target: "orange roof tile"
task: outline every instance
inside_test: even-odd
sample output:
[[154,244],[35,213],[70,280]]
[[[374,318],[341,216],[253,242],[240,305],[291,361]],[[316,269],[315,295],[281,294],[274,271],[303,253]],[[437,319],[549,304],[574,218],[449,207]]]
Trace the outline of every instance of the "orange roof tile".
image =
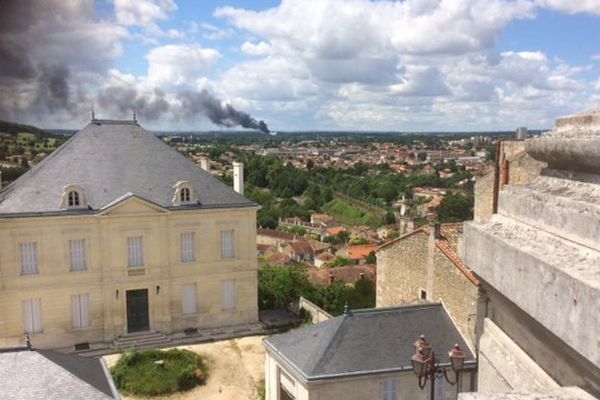
[[348,246],[347,250],[349,258],[354,260],[358,260],[366,258],[371,252],[377,249],[377,244],[363,244],[365,245],[360,245]]

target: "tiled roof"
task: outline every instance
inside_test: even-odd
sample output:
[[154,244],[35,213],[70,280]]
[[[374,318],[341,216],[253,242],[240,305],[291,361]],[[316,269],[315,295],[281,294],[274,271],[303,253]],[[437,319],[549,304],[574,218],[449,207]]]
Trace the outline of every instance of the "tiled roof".
[[276,252],[272,253],[266,257],[266,261],[272,263],[278,263],[283,264],[287,263],[291,261],[291,257],[286,254],[279,252]]
[[324,229],[329,233],[329,234],[333,236],[345,231],[347,230],[343,227],[339,227],[339,226],[337,227],[332,227]]
[[265,346],[272,355],[285,362],[307,380],[331,379],[390,371],[412,370],[410,358],[414,353],[413,343],[421,334],[425,333],[441,363],[449,363],[448,352],[457,342],[466,354],[466,367],[474,368],[475,357],[441,303],[400,307],[357,310],[321,323],[270,337],[264,340]]
[[286,240],[295,240],[298,235],[290,233],[264,228],[258,228],[257,231],[257,235],[267,236],[281,239]]
[[344,266],[324,269],[314,268],[309,269],[309,280],[313,283],[328,286],[330,281],[331,273],[335,282],[354,283],[360,279],[362,273],[365,278],[375,281],[376,279],[376,266],[371,264],[366,264],[364,265]]
[[[73,136],[63,145],[0,192],[0,214],[84,213],[94,212],[128,193],[169,209],[211,208],[256,206],[256,204],[242,196],[153,135],[131,121],[102,121],[89,124]],[[77,185],[82,188],[86,201],[92,210],[63,210],[60,205],[64,189],[67,185]],[[180,181],[189,181],[200,204],[173,206],[174,185]]]
[[363,245],[359,245],[347,246],[347,250],[349,258],[355,260],[360,260],[366,258],[369,254],[377,249],[377,244],[364,244]]
[[313,249],[307,241],[295,241],[290,243],[291,246],[293,250],[296,254],[309,254],[313,253]]

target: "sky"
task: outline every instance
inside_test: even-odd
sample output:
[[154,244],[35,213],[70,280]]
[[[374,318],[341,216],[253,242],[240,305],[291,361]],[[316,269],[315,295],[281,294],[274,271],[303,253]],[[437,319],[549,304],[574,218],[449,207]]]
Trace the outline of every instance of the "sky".
[[600,0],[415,0],[393,1],[341,0],[201,0],[1,0],[0,5],[0,119],[34,124],[44,128],[80,128],[89,122],[91,106],[98,118],[131,118],[134,109],[143,127],[156,130],[202,130],[246,127],[276,130],[460,131],[513,130],[517,127],[550,128],[558,116],[600,107]]

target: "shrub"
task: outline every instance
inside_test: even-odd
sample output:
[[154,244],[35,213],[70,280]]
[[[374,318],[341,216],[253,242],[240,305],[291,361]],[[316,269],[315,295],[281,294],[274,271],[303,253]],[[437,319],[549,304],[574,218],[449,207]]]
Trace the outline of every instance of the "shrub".
[[[111,373],[116,385],[121,392],[127,395],[155,396],[184,391],[205,383],[207,375],[207,367],[202,357],[190,351],[177,349],[165,351],[157,350],[135,351],[124,353],[111,369]],[[162,360],[162,365],[155,363]]]

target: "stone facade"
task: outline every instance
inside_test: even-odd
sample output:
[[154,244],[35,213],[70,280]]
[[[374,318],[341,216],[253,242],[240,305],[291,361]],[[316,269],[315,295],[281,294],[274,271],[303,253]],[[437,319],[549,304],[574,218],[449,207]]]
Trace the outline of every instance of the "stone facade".
[[[501,186],[498,195],[498,210],[489,221],[475,221],[464,225],[464,259],[480,279],[486,293],[478,312],[478,318],[484,328],[479,337],[480,371],[479,391],[492,392],[518,389],[535,392],[556,382],[558,386],[578,386],[594,396],[600,396],[600,320],[598,311],[600,307],[600,162],[600,111],[592,111],[558,119],[554,129],[538,137],[524,141],[529,156],[548,164],[534,180],[521,185],[511,183]],[[534,375],[524,380],[524,374],[514,371],[527,371]]]
[[[0,218],[0,303],[3,309],[0,319],[0,347],[24,344],[24,317],[23,302],[29,299],[41,299],[42,332],[31,334],[31,341],[36,348],[59,348],[83,342],[109,341],[118,335],[127,335],[126,293],[132,289],[148,289],[149,330],[170,333],[190,328],[209,328],[257,322],[257,266],[255,246],[255,226],[256,210],[252,208],[239,209],[187,211],[170,213],[135,197],[100,215],[26,218]],[[19,244],[33,241],[39,244],[39,274],[22,276]],[[144,246],[144,267],[136,270],[136,275],[130,276],[127,264],[127,236],[143,236]],[[71,296],[83,293],[89,295],[89,325],[81,328],[73,328]],[[68,243],[72,239],[85,239],[87,248],[87,267],[85,271],[70,271]],[[184,232],[195,232],[197,261],[182,263],[180,257],[180,234]],[[182,286],[186,284],[196,284],[197,312],[189,315],[182,315]],[[234,230],[235,258],[221,260],[219,232],[228,229]],[[235,308],[228,310],[222,310],[222,282],[226,280],[235,280]]]
[[442,301],[462,334],[470,344],[474,344],[478,296],[479,288],[477,280],[461,262],[456,253],[457,237],[462,224],[441,224],[441,238],[436,239],[433,227],[423,227],[381,246],[377,252],[377,268],[376,307],[383,307],[413,304],[421,302]]

